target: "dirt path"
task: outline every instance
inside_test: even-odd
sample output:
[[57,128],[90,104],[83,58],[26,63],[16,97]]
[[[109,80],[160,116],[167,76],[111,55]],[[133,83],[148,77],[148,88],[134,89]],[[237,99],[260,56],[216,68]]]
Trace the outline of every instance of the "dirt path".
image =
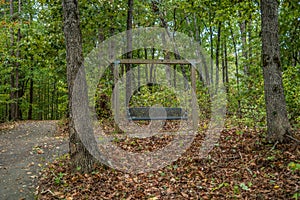
[[36,186],[36,180],[39,172],[46,163],[61,155],[67,153],[68,149],[67,141],[65,137],[56,134],[57,126],[57,121],[28,121],[16,125],[12,129],[0,130],[0,199],[3,200],[34,199],[34,193]]

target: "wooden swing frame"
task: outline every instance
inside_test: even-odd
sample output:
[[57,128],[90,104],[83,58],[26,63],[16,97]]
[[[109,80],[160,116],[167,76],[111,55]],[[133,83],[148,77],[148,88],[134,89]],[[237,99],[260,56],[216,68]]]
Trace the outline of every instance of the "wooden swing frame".
[[[151,107],[151,111],[155,113],[165,111],[166,115],[162,116],[151,117],[149,116],[150,112],[150,107],[134,107],[132,108],[128,108],[126,113],[128,120],[133,121],[138,121],[161,120],[188,120],[188,115],[187,110],[179,107],[161,107],[155,108]],[[196,69],[191,65],[201,62],[197,60],[180,60],[160,59],[122,59],[114,61],[115,68],[114,66],[114,82],[116,86],[117,84],[119,71],[117,66],[121,64],[153,64],[176,65],[189,65],[191,68],[191,81],[192,89],[196,92]],[[116,109],[119,104],[119,94],[117,93],[114,99],[114,102]],[[119,116],[119,112],[117,108],[116,110],[116,116]]]

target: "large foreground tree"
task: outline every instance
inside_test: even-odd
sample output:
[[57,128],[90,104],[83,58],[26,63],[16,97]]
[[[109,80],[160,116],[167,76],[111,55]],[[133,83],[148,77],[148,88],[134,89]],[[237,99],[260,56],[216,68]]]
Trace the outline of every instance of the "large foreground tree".
[[74,109],[72,101],[73,96],[72,94],[74,87],[74,82],[79,69],[83,64],[84,60],[82,50],[82,38],[80,28],[80,24],[78,6],[78,0],[63,0],[64,26],[64,30],[66,46],[67,68],[67,76],[69,99],[69,147],[71,162],[74,169],[79,168],[84,172],[92,171],[95,160],[85,147],[80,139],[78,132],[75,128],[74,119]]
[[290,124],[288,118],[282,80],[282,76],[280,56],[279,39],[278,16],[278,12],[279,0],[261,0],[261,19],[262,23],[261,27],[262,31],[262,60],[263,66],[264,88],[266,105],[267,115],[267,129],[268,139],[272,142],[280,141],[281,142],[285,140],[287,135],[290,133]]

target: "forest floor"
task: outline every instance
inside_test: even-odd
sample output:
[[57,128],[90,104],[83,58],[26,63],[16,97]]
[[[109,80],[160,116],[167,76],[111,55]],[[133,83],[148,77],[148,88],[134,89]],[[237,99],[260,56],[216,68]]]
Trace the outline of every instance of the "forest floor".
[[[64,199],[69,200],[76,199],[80,200],[85,199],[146,199],[150,200],[167,199],[296,199],[300,199],[300,145],[293,139],[287,144],[268,144],[265,139],[265,131],[261,129],[252,129],[245,127],[227,128],[222,131],[220,138],[207,158],[198,159],[197,153],[205,137],[205,130],[199,132],[195,138],[190,148],[176,161],[167,166],[156,171],[139,174],[131,174],[112,169],[98,164],[92,173],[84,174],[71,170],[69,156],[58,156],[67,152],[66,130],[62,127],[57,130],[57,122],[51,121],[43,122],[24,122],[0,127],[0,199],[34,199],[35,195],[39,199]],[[125,150],[132,152],[154,151],[162,148],[170,142],[172,138],[154,136],[143,139],[124,138],[115,142],[116,145]],[[295,139],[299,139],[299,129],[296,133]]]
[[[205,137],[204,131],[198,133],[191,146],[178,160],[163,168],[156,171],[138,174],[125,173],[105,166],[97,165],[92,173],[84,174],[75,171],[70,168],[70,161],[68,157],[54,161],[44,169],[39,180],[38,199],[65,199],[69,200],[76,199],[80,200],[85,199],[146,199],[150,200],[167,199],[296,199],[300,199],[300,146],[298,142],[300,130],[296,131],[295,139],[286,144],[269,144],[265,139],[265,130],[242,127],[237,128],[231,127],[223,130],[217,144],[206,158],[198,159],[197,153]],[[115,144],[127,151],[136,152],[151,151],[162,148],[170,142],[170,138],[153,136],[146,139],[137,139],[127,138],[116,141]]]
[[40,172],[46,165],[46,163],[54,160],[61,155],[66,154],[68,150],[67,140],[65,136],[59,135],[57,121],[24,121],[20,122],[0,124],[0,200],[15,200],[26,199],[30,200],[36,198],[34,193],[36,190],[38,177]]

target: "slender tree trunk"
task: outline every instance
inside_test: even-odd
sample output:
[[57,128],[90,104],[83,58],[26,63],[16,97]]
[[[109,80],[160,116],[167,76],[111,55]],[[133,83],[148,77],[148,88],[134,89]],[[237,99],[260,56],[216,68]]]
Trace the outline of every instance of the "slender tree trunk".
[[[197,44],[201,45],[200,33],[197,21],[196,13],[194,13],[193,18],[194,25],[195,31],[195,40],[199,43]],[[200,67],[198,68],[199,76],[199,80],[202,82],[200,83],[204,83],[205,76],[204,78],[202,67]],[[202,59],[202,53],[200,49],[198,53],[197,51],[197,57],[200,59]],[[204,60],[204,58],[202,62],[206,62]],[[204,69],[205,67],[206,63],[205,65],[204,63]],[[205,71],[207,71],[206,69]]]
[[39,86],[38,84],[38,89],[37,94],[38,98],[37,96],[38,102],[38,108],[37,119],[41,120],[42,118],[41,114],[42,114],[41,110],[42,108],[41,103],[42,105],[42,101],[41,86],[41,82]]
[[41,120],[45,120],[45,113],[47,112],[45,112],[47,104],[45,103],[47,103],[46,100],[46,83],[44,78],[43,77],[42,86],[42,99],[41,103],[42,107],[42,116]]
[[[168,65],[170,64],[166,65],[165,72],[166,70],[166,77],[167,83],[170,87],[171,85],[171,78],[170,65]],[[169,60],[170,58],[170,52],[167,50],[162,51],[164,52],[164,58],[165,60]],[[162,37],[162,42],[165,47],[166,45],[166,37],[165,32],[163,32]]]
[[177,86],[177,79],[176,81],[177,77],[177,72],[176,74],[177,69],[177,65],[174,65],[173,68],[173,85],[175,89]]
[[213,67],[213,30],[211,24],[209,28],[210,32],[210,49],[211,63],[209,64],[211,64],[210,68],[211,66],[210,72],[211,70],[211,78],[210,76],[211,80],[211,83],[214,84],[214,80],[212,79],[214,79],[214,75],[212,74],[214,74],[213,70],[214,72]]
[[242,45],[242,56],[244,59],[245,60],[243,64],[244,70],[244,74],[247,75],[248,75],[249,68],[248,63],[245,62],[248,62],[248,55],[247,51],[246,47],[247,49],[246,30],[246,21],[244,20],[239,24],[240,26],[241,37]]
[[193,19],[194,23],[195,33],[195,39],[199,44],[200,45],[201,45],[200,34],[199,27],[198,26],[196,13],[194,13],[193,17],[194,21]]
[[51,84],[50,83],[50,79],[48,79],[47,84],[47,94],[46,92],[47,96],[47,107],[46,116],[46,120],[47,120],[51,119],[49,117],[50,112],[51,108],[50,110],[51,105],[50,98],[50,88]]
[[80,166],[81,171],[85,172],[92,171],[95,160],[87,150],[80,139],[74,123],[73,115],[72,98],[72,94],[74,86],[74,82],[78,71],[83,64],[82,44],[80,26],[78,6],[78,0],[63,0],[64,27],[64,31],[66,44],[67,56],[67,78],[68,82],[69,102],[69,146],[70,156],[73,167],[74,170]]
[[218,88],[219,80],[219,57],[220,51],[221,35],[221,22],[219,22],[218,27],[217,37],[216,52],[216,83],[215,81],[216,88]]
[[[30,57],[31,64],[30,69],[29,88],[29,101],[28,116],[27,115],[28,120],[32,120],[33,118],[33,103],[34,97],[33,99],[34,91],[34,82],[33,77],[34,79],[33,68],[34,59],[32,54]],[[32,18],[32,14],[30,14],[30,21],[31,23],[33,16]],[[26,39],[27,42],[29,42],[28,37]]]
[[[162,14],[159,9],[157,5],[156,6],[154,2],[155,1],[152,1],[152,5],[155,5],[153,8],[152,6],[152,9],[155,13],[155,8],[158,10],[156,10],[160,17],[161,25],[161,26],[167,31],[163,33],[162,37],[162,41],[164,46],[166,45],[166,34],[165,34],[166,32],[168,36],[170,36],[168,30],[168,26],[165,20],[164,19],[164,15],[165,17],[166,13]],[[170,65],[166,65],[165,71],[166,69],[166,76],[167,82],[171,87],[172,81],[171,83],[171,78]],[[168,51],[164,51],[164,59],[170,59],[170,52]],[[176,9],[174,9],[173,18],[175,25],[174,24],[176,30]],[[174,87],[176,87],[176,80],[174,83]],[[152,60],[154,57],[154,55],[151,56],[153,57]],[[174,77],[175,79],[175,75],[174,73]]]
[[[133,0],[128,0],[128,5],[127,24],[127,59],[131,59],[133,58],[132,49],[132,37],[133,19]],[[126,64],[126,104],[124,105],[128,105],[130,100],[131,92],[132,75],[130,70],[131,68],[131,64]]]
[[238,54],[237,50],[237,46],[234,35],[232,28],[231,29],[231,34],[233,43],[235,58],[235,63],[236,75],[236,79],[238,100],[238,107],[237,114],[240,119],[241,116],[241,103],[239,95],[240,97],[240,86],[239,71]]
[[33,83],[34,85],[33,80],[33,67],[30,68],[31,72],[31,76],[29,82],[30,82],[29,85],[30,83],[29,90],[29,106],[28,115],[28,119],[31,120],[33,119],[32,115],[33,105]]
[[[154,76],[154,72],[153,74],[154,68],[154,64],[151,64],[150,67],[150,82],[153,83],[154,81],[154,77],[153,79]],[[155,50],[153,47],[151,52],[152,60],[155,58]]]
[[[148,66],[146,63],[145,70],[146,82],[149,82],[149,75],[148,70]],[[146,52],[148,52],[146,47],[145,49],[144,47],[145,59],[148,59],[148,53]]]
[[248,66],[249,66],[247,70],[248,70],[248,75],[249,73],[249,69],[252,64],[252,42],[251,44],[252,40],[252,18],[251,14],[249,19],[248,26],[248,47],[249,45],[248,54]]
[[[140,88],[141,84],[141,68],[139,64],[137,67],[138,72],[137,77],[138,81],[137,84],[137,88]],[[140,53],[141,49],[138,49],[137,54],[137,56],[140,60],[141,56]]]
[[[151,1],[152,3],[152,11],[159,16],[161,23],[165,30],[168,36],[171,38],[171,35],[169,31],[167,21],[165,20],[165,16],[163,14],[159,9],[158,4],[157,6],[158,2],[156,1]],[[181,57],[177,48],[176,45],[174,47],[175,59],[180,59]],[[185,69],[183,65],[181,65],[181,70],[182,74],[186,81],[187,80],[188,80]],[[174,19],[176,19],[175,12],[174,14]],[[175,79],[175,72],[174,73],[174,81]],[[174,69],[175,71],[175,66],[174,65]],[[173,86],[176,87],[176,84]],[[154,60],[154,56],[152,56],[153,58]],[[175,80],[174,83],[176,82]],[[174,33],[175,35],[175,32]],[[174,39],[174,36],[173,37]]]
[[57,89],[56,88],[56,78],[54,78],[53,87],[53,89],[51,95],[51,120],[54,120],[55,118],[55,107],[54,109],[55,105],[55,97]]
[[[10,119],[13,120],[17,120],[21,118],[20,116],[21,114],[19,104],[19,98],[21,93],[22,95],[22,91],[19,90],[19,67],[20,63],[18,62],[12,61],[11,64],[12,68],[11,77],[11,91],[10,96],[12,103],[11,101],[10,108]],[[14,31],[12,27],[11,30],[11,55],[12,57],[16,56],[16,58],[20,58],[21,54],[19,47],[18,48],[15,53],[14,48],[16,47],[15,46],[19,44],[21,39],[21,32],[20,28],[18,28],[17,35],[17,40],[15,44],[14,37]],[[10,12],[11,20],[15,22],[16,19],[14,11],[14,4],[13,0],[10,0]],[[21,1],[19,0],[18,3],[18,14],[20,17],[21,11]],[[19,21],[20,23],[20,18]]]
[[225,61],[224,59],[225,63],[225,67],[226,69],[225,76],[226,80],[225,81],[227,85],[227,92],[228,90],[229,84],[229,80],[228,65],[228,60],[227,47],[227,43],[225,39],[225,43],[224,48],[225,48],[224,53]]
[[284,95],[284,90],[282,80],[281,66],[280,55],[279,38],[278,19],[278,8],[279,4],[277,0],[261,0],[262,32],[262,61],[263,65],[264,87],[266,105],[267,115],[267,131],[268,139],[272,142],[280,141],[281,142],[286,139],[286,134],[291,134],[290,125],[287,114],[286,103]]
[[220,48],[221,54],[221,58],[222,72],[222,83],[225,84],[225,63],[224,48],[225,45],[224,44],[224,39],[222,39],[221,50]]
[[[24,92],[23,91],[24,88],[20,89],[21,88],[20,85],[20,64],[19,62],[20,61],[16,62],[16,66],[15,77],[16,84],[15,86],[17,90],[16,93],[15,97],[16,101],[16,115],[17,119],[22,119],[20,105],[19,107],[20,102],[20,98],[22,97]],[[20,48],[21,36],[21,30],[22,29],[18,28],[17,35],[17,46],[16,57],[19,59],[21,59],[21,52]],[[21,12],[21,0],[18,0],[18,20],[20,25],[21,23],[21,18],[20,20]]]
[[[13,61],[11,61],[10,64],[12,68],[11,74],[10,77],[10,82],[11,86],[10,97],[11,102],[10,105],[10,114],[9,119],[15,121],[13,120],[17,120],[18,116],[17,115],[17,110],[16,93],[16,76],[15,78],[16,72],[16,63]],[[12,27],[10,29],[11,34],[10,37],[11,37],[10,42],[11,54],[10,52],[12,59],[15,55],[14,48],[15,44],[14,37],[14,31]],[[10,16],[12,21],[14,21],[14,4],[13,0],[10,0]]]
[[227,95],[229,92],[229,84],[228,69],[228,63],[227,48],[227,41],[228,40],[224,39],[224,68],[225,68],[224,72],[225,70],[224,75],[225,73],[224,77],[224,81],[226,88]]

